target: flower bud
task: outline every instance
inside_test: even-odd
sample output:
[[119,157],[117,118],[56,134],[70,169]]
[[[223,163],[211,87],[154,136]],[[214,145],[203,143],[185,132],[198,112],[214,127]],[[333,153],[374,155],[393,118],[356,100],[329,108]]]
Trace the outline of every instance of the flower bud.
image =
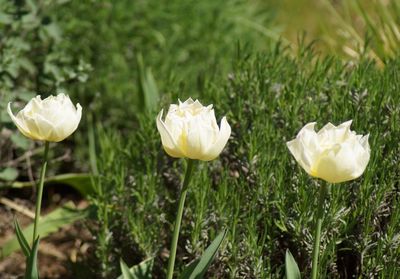
[[302,128],[295,139],[287,143],[288,148],[296,160],[306,172],[312,176],[322,179],[331,183],[338,183],[355,179],[359,177],[364,171],[370,158],[370,147],[368,141],[368,136],[356,135],[356,133],[350,130],[351,121],[347,121],[337,127],[329,123],[322,128],[317,134],[314,129],[315,123],[309,123]]
[[13,121],[23,135],[34,140],[40,140],[52,142],[58,142],[63,140],[72,134],[76,130],[81,118],[82,108],[79,104],[75,107],[68,96],[62,94],[55,96],[50,96],[42,101],[40,95],[33,98],[15,117],[11,110],[11,103],[8,104],[8,112]]
[[231,134],[231,129],[225,117],[223,117],[219,128],[218,126],[212,105],[206,107],[201,104],[198,100],[194,101],[190,98],[183,103],[180,100],[178,105],[174,104],[170,105],[169,109],[164,121],[162,120],[163,110],[162,109],[157,118],[157,127],[160,134],[162,143],[165,151],[171,156],[176,158],[187,157],[187,158],[208,161],[215,159],[221,152],[225,146]]

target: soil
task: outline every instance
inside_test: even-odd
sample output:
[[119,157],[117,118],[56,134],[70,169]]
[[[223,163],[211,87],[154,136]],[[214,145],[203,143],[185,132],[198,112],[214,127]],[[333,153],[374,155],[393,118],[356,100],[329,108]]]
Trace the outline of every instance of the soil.
[[[87,225],[84,220],[63,227],[59,231],[41,239],[38,255],[38,266],[41,279],[48,278],[78,278],[74,274],[79,273],[83,274],[89,271],[88,263],[90,252],[93,246],[93,237],[88,229]],[[42,209],[42,216],[47,214],[66,202],[71,201],[79,208],[85,208],[88,204],[80,195],[69,188],[58,187],[55,191],[53,187],[45,190]],[[16,216],[22,228],[33,222],[32,218],[13,209],[2,203],[0,205],[0,246],[14,235],[13,221]],[[10,279],[23,278],[25,267],[25,258],[21,251],[18,251],[5,258],[0,257],[0,279]],[[6,198],[10,200],[14,203],[34,213],[34,195],[30,189],[8,191],[5,193],[0,193],[0,197]]]

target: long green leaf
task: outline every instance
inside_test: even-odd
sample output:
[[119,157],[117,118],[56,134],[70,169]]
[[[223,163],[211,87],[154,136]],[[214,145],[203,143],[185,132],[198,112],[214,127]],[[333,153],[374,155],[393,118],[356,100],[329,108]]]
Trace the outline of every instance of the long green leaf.
[[[46,178],[45,183],[45,187],[54,184],[64,184],[72,187],[82,194],[84,197],[92,193],[93,193],[94,189],[90,174],[84,173],[70,173],[66,174],[62,174]],[[16,188],[31,187],[33,186],[31,182],[19,182],[17,181],[11,184],[11,188]],[[5,185],[1,187],[6,187]]]
[[159,99],[159,92],[156,83],[155,79],[150,68],[145,66],[143,59],[143,56],[139,53],[137,56],[138,78],[139,92],[140,109],[150,111],[154,110],[157,106]]
[[179,279],[199,279],[203,278],[203,277],[214,258],[220,246],[226,235],[227,231],[225,230],[219,234],[205,251],[201,257],[185,268],[185,269]]
[[15,217],[14,222],[15,230],[17,238],[18,241],[23,252],[27,259],[30,255],[30,248],[28,242],[25,237],[22,231],[16,218]]
[[185,279],[190,277],[190,276],[193,272],[198,263],[199,263],[200,259],[197,259],[191,263],[187,266],[186,267],[183,271],[179,278],[181,279]]
[[30,255],[27,259],[27,265],[25,275],[25,279],[37,279],[39,278],[39,274],[37,268],[37,258],[39,243],[39,237],[38,237],[33,244],[33,246]]
[[126,264],[121,257],[120,262],[120,266],[122,274],[122,278],[125,279],[134,279],[134,277],[132,276],[128,266]]
[[301,279],[301,274],[296,262],[289,250],[286,250],[285,263],[286,275],[286,279]]
[[[58,208],[53,211],[40,219],[38,229],[38,234],[44,237],[56,231],[60,228],[64,226],[68,225],[78,220],[85,218],[89,216],[93,209],[89,207],[85,209],[76,209],[72,202],[70,202],[61,207]],[[5,243],[0,249],[0,254],[2,257],[6,257],[15,251],[19,249],[19,245],[18,240],[16,236]],[[31,239],[33,236],[33,223],[23,230],[23,234],[25,235],[26,239]]]
[[125,262],[124,262],[121,258],[120,263],[122,274],[116,279],[151,279],[152,277],[152,271],[154,262],[154,258],[149,258],[134,266],[130,268],[129,269]]
[[148,110],[152,111],[151,110],[157,107],[159,99],[159,92],[156,83],[155,79],[150,68],[146,68],[145,77],[145,82],[144,87],[145,89],[146,103]]

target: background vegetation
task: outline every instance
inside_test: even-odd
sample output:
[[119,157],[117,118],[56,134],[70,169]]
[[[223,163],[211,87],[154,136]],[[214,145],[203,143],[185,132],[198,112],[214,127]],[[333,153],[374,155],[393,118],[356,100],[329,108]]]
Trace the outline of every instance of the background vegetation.
[[[220,158],[210,163],[199,163],[189,193],[178,250],[178,270],[198,256],[223,227],[229,228],[227,238],[206,278],[282,278],[284,274],[284,252],[289,248],[296,259],[305,278],[311,273],[312,223],[318,185],[297,166],[285,145],[306,122],[317,121],[319,128],[328,121],[337,124],[353,118],[353,129],[359,133],[370,134],[371,160],[363,177],[353,182],[331,187],[321,253],[321,273],[324,278],[397,278],[400,264],[399,155],[399,75],[397,2],[363,1],[216,1],[110,1],[4,1],[0,1],[0,104],[1,114],[0,163],[1,195],[12,199],[16,192],[8,187],[16,182],[33,180],[39,170],[41,145],[28,142],[16,132],[4,110],[8,101],[15,101],[18,108],[38,92],[44,96],[66,91],[74,101],[83,104],[85,118],[72,140],[53,148],[53,158],[57,153],[63,159],[51,162],[51,173],[91,172],[94,187],[81,192],[96,211],[84,222],[92,235],[90,255],[82,264],[91,272],[62,275],[74,278],[115,278],[119,273],[120,256],[131,266],[149,257],[155,257],[154,278],[163,278],[184,161],[169,158],[163,151],[155,124],[155,116],[162,107],[190,96],[206,104],[214,103],[218,120],[226,115],[232,127],[232,136]],[[65,146],[72,155],[62,157]],[[13,160],[25,156],[30,160]]]

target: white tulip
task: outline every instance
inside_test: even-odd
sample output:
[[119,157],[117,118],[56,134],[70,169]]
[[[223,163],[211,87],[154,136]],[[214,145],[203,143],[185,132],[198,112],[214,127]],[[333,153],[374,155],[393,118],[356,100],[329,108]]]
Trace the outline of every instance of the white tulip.
[[359,177],[364,171],[370,158],[370,147],[368,141],[368,136],[356,135],[350,128],[352,121],[347,121],[337,127],[330,123],[326,124],[317,134],[314,129],[316,123],[309,123],[302,128],[295,139],[287,143],[288,148],[296,160],[306,172],[312,176],[322,179],[331,183],[338,183],[355,179]]
[[82,112],[82,108],[79,104],[75,107],[68,96],[62,94],[55,96],[50,96],[42,101],[40,95],[30,100],[28,104],[15,116],[13,114],[11,108],[11,103],[8,104],[8,112],[13,121],[23,135],[34,140],[40,140],[52,142],[58,142],[63,140],[72,134],[76,130],[81,118]]
[[212,105],[206,107],[201,104],[198,100],[194,101],[190,98],[183,103],[180,100],[178,105],[174,104],[170,105],[165,121],[162,120],[163,114],[162,109],[157,118],[157,127],[160,134],[162,143],[165,151],[171,156],[177,158],[188,157],[186,158],[208,161],[215,159],[221,152],[225,146],[231,134],[231,128],[224,116],[219,127],[218,126]]

